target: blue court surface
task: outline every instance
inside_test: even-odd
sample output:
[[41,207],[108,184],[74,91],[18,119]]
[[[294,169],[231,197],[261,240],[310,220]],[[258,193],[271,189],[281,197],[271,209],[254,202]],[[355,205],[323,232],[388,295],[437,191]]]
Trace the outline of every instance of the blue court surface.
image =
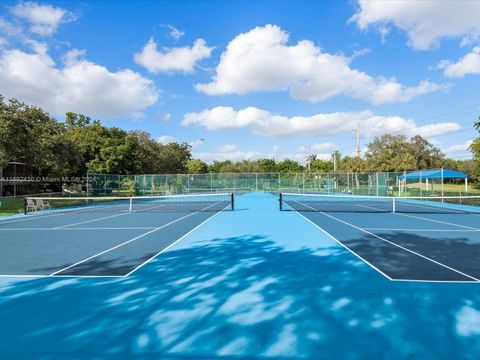
[[353,359],[478,359],[480,355],[480,226],[480,216],[476,214],[280,211],[278,197],[265,193],[236,195],[234,211],[132,212],[55,212],[0,219],[0,358],[5,359],[317,359],[324,358]]

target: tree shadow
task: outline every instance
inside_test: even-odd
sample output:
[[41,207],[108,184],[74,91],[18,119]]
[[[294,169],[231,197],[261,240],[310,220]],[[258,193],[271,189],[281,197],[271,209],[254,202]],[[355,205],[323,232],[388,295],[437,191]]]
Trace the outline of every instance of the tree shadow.
[[465,351],[480,350],[465,334],[458,331],[458,313],[467,306],[473,309],[480,307],[480,294],[470,284],[453,284],[458,291],[452,292],[452,284],[398,283],[390,282],[335,244],[317,249],[286,250],[265,236],[246,235],[237,237],[206,239],[186,248],[171,249],[128,278],[105,279],[95,278],[53,278],[5,283],[0,295],[2,357],[6,358],[79,359],[105,358],[234,359],[376,358],[380,355],[385,358],[434,357],[454,357],[463,347]]

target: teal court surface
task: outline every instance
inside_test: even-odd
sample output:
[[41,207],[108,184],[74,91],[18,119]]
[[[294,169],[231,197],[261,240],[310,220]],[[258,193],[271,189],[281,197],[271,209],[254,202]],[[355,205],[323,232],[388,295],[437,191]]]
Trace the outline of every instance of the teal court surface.
[[248,193],[240,195],[203,197],[194,204],[176,204],[172,208],[160,203],[135,204],[127,200],[104,212],[89,204],[90,211],[49,211],[0,219],[0,350],[2,359],[311,359],[327,358],[350,359],[478,359],[480,351],[480,216],[474,206],[443,204],[373,202],[351,197],[326,201],[294,195],[283,198],[281,212],[278,194]]

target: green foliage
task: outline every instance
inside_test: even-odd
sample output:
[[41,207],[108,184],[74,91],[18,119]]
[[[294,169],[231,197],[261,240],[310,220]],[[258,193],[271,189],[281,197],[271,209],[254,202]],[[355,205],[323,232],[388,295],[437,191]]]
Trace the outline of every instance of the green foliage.
[[[78,114],[71,112],[67,112],[66,114],[65,125],[67,128],[84,127],[88,126],[88,125],[92,124],[92,122],[91,118],[86,116],[82,114]],[[98,119],[93,123],[98,123],[99,125],[99,123]]]
[[214,160],[211,164],[208,165],[208,172],[216,173],[220,173],[222,168],[223,162]]
[[286,173],[302,172],[306,169],[296,161],[288,159],[278,162],[272,159],[261,159],[256,161],[250,160],[246,160],[235,162],[230,161],[232,160],[216,161],[208,165],[208,172],[219,173],[253,173],[258,172],[279,173],[277,172]]
[[314,159],[310,164],[310,171],[320,173],[326,173],[333,172],[334,168],[334,166],[333,161],[322,160],[320,159]]
[[365,171],[401,171],[408,170],[437,168],[441,167],[444,156],[439,149],[432,145],[425,139],[419,136],[416,136],[409,139],[402,135],[395,136],[391,135],[386,135],[376,138],[369,144],[365,158],[368,166],[365,167]]
[[75,147],[65,136],[66,132],[65,125],[50,118],[48,114],[38,107],[30,106],[13,99],[6,103],[0,95],[0,165],[5,165],[7,161],[19,161],[37,166],[41,172],[53,175],[67,175],[77,170],[80,165],[79,157],[75,153]]
[[260,168],[260,172],[264,172],[271,173],[277,172],[277,170],[276,161],[273,159],[261,159],[257,161],[258,167]]
[[191,157],[191,148],[189,144],[183,143],[170,143],[166,145],[161,145],[159,154],[158,155],[158,167],[156,173],[168,173],[172,174],[179,173],[185,173],[187,170],[187,164]]
[[93,121],[87,116],[70,112],[66,114],[66,118],[64,123],[52,119],[48,114],[39,108],[27,105],[14,99],[7,103],[0,95],[0,166],[4,165],[9,161],[20,161],[38,168],[42,173],[54,176],[83,175],[87,172],[111,173],[120,174],[153,173],[184,173],[188,162],[191,158],[190,146],[185,144],[172,143],[164,146],[152,139],[148,133],[142,132],[128,132],[115,127],[109,128],[104,126],[97,120]]
[[[37,167],[41,173],[56,176],[83,175],[87,172],[118,174],[150,174],[203,173],[207,172],[222,173],[244,172],[295,173],[306,171],[305,167],[296,161],[288,159],[278,162],[273,159],[247,160],[233,162],[229,160],[215,161],[209,165],[198,159],[192,159],[190,145],[182,143],[159,144],[145,131],[127,131],[114,127],[105,127],[97,120],[93,120],[87,116],[70,112],[66,114],[65,122],[58,122],[40,108],[22,103],[14,99],[7,101],[0,94],[0,167],[11,161],[19,161]],[[480,176],[480,135],[470,146],[474,160],[458,160],[446,159],[439,149],[420,136],[415,136],[409,139],[404,136],[385,135],[376,138],[369,144],[365,158],[349,157],[342,158],[339,152],[334,152],[339,172],[397,171],[446,167]],[[311,172],[326,173],[333,171],[333,153],[330,161],[317,159],[313,154],[309,159]],[[475,123],[475,127],[480,133],[480,119]]]
[[[470,146],[470,150],[473,154],[474,161],[473,170],[474,175],[476,178],[480,178],[480,136],[474,140]],[[480,134],[480,117],[479,117],[477,122],[474,123],[474,127]]]
[[301,165],[296,161],[288,159],[285,159],[284,161],[278,162],[276,168],[277,168],[277,172],[284,173],[296,173],[304,171],[304,167]]
[[342,172],[366,172],[367,170],[367,163],[364,159],[357,157],[353,157],[347,156],[340,160],[339,165],[339,171]]
[[196,174],[207,173],[208,171],[208,165],[204,162],[198,159],[192,159],[187,162],[187,173],[190,174]]

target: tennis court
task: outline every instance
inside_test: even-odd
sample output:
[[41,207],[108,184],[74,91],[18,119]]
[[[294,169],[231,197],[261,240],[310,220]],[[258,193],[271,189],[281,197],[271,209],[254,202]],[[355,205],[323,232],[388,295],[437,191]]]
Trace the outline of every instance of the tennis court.
[[[119,198],[110,197],[86,198],[26,198],[25,215],[13,219],[0,222],[0,242],[4,258],[0,265],[0,275],[8,276],[127,276],[144,265],[184,236],[221,211],[233,210],[233,194],[210,194],[204,195],[141,197]],[[36,204],[41,204],[38,210]]]
[[479,223],[480,217],[480,197],[475,196],[465,197],[408,197],[402,198],[386,197],[303,194],[280,194],[280,210],[295,211],[343,246],[390,280],[479,282],[480,270],[478,266],[480,255]]
[[[217,194],[194,197],[177,197],[165,202],[159,197],[91,200],[48,200],[52,209],[34,210],[0,222],[1,268],[5,276],[0,279],[0,308],[3,355],[7,358],[40,358],[71,358],[260,359],[376,358],[379,353],[386,354],[385,358],[455,358],[476,359],[479,352],[477,320],[480,316],[478,282],[478,214],[466,203],[446,205],[435,200],[437,211],[421,212],[382,203],[373,204],[371,198],[348,200],[337,195],[328,208],[304,194],[283,195],[283,211],[279,210],[279,193],[245,193],[240,195]],[[377,209],[349,211],[345,207],[360,203]],[[452,214],[440,211],[443,207],[454,210]]]

